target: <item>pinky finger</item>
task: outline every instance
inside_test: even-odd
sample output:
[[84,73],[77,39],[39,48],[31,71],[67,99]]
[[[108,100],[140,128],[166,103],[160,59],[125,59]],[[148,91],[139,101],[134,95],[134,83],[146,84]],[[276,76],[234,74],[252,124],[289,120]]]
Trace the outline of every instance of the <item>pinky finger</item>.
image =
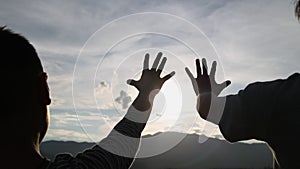
[[187,67],[186,66],[185,70],[190,79],[193,80],[194,79],[193,75]]

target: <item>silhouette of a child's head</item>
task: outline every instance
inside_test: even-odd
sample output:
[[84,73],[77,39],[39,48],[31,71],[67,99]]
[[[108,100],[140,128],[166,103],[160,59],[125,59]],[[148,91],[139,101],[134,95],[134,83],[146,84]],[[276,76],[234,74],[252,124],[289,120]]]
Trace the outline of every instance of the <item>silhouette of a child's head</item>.
[[41,141],[47,131],[48,125],[48,118],[47,105],[49,105],[51,101],[49,97],[49,93],[47,83],[47,76],[44,72],[39,58],[33,46],[29,43],[27,39],[20,35],[15,33],[4,27],[0,27],[0,47],[1,59],[0,70],[1,84],[0,82],[1,97],[0,102],[1,106],[1,118],[0,127],[1,132],[9,140],[1,140],[9,142],[16,141],[27,143],[36,140]]

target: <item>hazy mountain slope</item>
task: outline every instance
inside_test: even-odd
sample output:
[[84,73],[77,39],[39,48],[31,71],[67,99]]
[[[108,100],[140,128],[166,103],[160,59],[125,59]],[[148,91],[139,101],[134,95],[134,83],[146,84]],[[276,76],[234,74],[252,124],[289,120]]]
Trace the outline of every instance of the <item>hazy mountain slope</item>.
[[[189,169],[221,168],[259,168],[270,167],[272,164],[272,155],[265,144],[251,144],[239,143],[231,144],[225,141],[216,139],[208,139],[205,143],[199,144],[199,135],[193,134],[189,134],[176,146],[170,150],[162,154],[147,158],[136,159],[132,169],[164,169],[168,168]],[[68,152],[72,154],[75,154],[82,151],[87,148],[91,147],[95,144],[91,143],[62,142],[60,141],[48,141],[41,144],[41,151],[43,155],[51,159],[54,159],[55,154],[60,153]],[[163,133],[166,135],[165,140],[161,141],[167,143],[172,138],[183,134],[179,133],[167,132],[169,133]],[[143,146],[142,144],[142,148],[147,151],[152,149],[156,146],[162,144],[154,140],[153,145]]]

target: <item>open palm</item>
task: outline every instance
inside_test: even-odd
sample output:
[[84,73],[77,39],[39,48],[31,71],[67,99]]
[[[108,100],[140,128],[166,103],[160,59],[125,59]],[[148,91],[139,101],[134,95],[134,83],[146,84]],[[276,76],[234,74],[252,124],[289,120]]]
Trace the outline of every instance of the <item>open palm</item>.
[[145,57],[144,62],[144,66],[141,78],[140,79],[136,81],[136,80],[129,79],[127,82],[129,84],[135,87],[141,92],[146,94],[150,94],[154,92],[156,94],[161,88],[166,81],[172,77],[175,73],[174,71],[169,74],[164,76],[165,77],[160,77],[165,65],[167,58],[165,57],[164,56],[159,66],[160,59],[161,61],[162,54],[163,53],[159,52],[153,64],[151,69],[149,69],[149,54],[146,54]]
[[224,82],[220,84],[217,83],[215,78],[216,68],[217,63],[214,61],[211,68],[210,74],[208,74],[207,68],[207,63],[205,58],[203,58],[202,61],[202,68],[201,68],[199,59],[196,59],[196,64],[197,74],[196,79],[191,72],[187,67],[185,68],[186,72],[190,78],[192,82],[193,88],[197,96],[198,95],[204,93],[214,93],[215,95],[219,95],[227,86],[231,84],[231,83],[229,80]]

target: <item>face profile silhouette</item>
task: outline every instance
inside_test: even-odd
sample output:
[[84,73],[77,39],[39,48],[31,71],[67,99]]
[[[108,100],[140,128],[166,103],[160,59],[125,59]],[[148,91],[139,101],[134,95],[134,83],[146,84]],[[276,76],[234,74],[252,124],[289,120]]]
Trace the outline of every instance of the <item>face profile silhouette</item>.
[[1,108],[5,110],[1,115],[6,120],[1,123],[1,130],[5,130],[1,133],[4,133],[11,138],[9,142],[16,141],[25,143],[34,140],[42,140],[46,132],[48,123],[47,110],[46,106],[50,104],[51,100],[50,100],[47,82],[47,75],[43,72],[43,68],[40,60],[34,48],[24,37],[9,30],[4,27],[0,28],[1,48],[1,63],[0,70],[2,79],[1,88],[2,92],[1,104]]
[[[1,106],[1,125],[0,129],[3,136],[1,140],[2,145],[5,145],[3,149],[11,149],[8,151],[14,153],[19,150],[25,150],[22,152],[30,151],[33,146],[37,148],[45,135],[49,124],[49,114],[46,107],[52,102],[49,96],[49,91],[47,83],[47,74],[43,72],[43,68],[40,60],[33,46],[22,36],[13,32],[5,27],[0,27],[0,33],[1,63],[0,67],[1,85],[1,98],[0,102]],[[6,154],[3,158],[5,159],[9,158],[10,154]]]

